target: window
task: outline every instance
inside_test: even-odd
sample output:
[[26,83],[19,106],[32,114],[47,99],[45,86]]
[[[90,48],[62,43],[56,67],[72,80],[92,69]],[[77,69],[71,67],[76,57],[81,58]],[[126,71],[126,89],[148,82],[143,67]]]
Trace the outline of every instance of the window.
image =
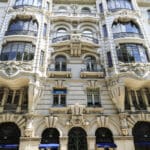
[[67,8],[64,6],[60,6],[58,10],[60,11],[58,12],[65,13],[67,12]]
[[[21,132],[17,125],[15,123],[7,122],[5,123],[1,123],[0,126],[0,147],[3,147],[1,148],[0,149],[3,150],[13,150],[11,149],[15,150],[19,150],[19,146],[20,140]],[[4,147],[6,148],[3,148]]]
[[97,71],[97,65],[96,60],[94,56],[86,56],[84,60],[85,62],[86,67],[86,71],[92,71],[90,72],[94,71]]
[[66,98],[67,90],[65,89],[54,89],[53,92],[53,105],[56,106],[66,106]]
[[39,149],[41,150],[45,149],[43,150],[49,149],[54,150],[58,150],[59,146],[59,135],[60,137],[59,131],[55,128],[47,128],[47,130],[46,128],[42,134],[41,145],[40,143]]
[[119,9],[131,9],[129,10],[133,9],[132,6],[131,0],[107,0],[108,9],[112,11],[115,11]]
[[131,44],[120,44],[120,48],[117,49],[118,60],[125,63],[141,62],[146,63],[149,61],[146,49],[141,45],[139,44],[135,44],[129,43]]
[[49,4],[50,6],[49,2],[46,2],[46,10],[49,10]]
[[48,24],[44,23],[43,34],[43,36],[46,36],[47,32],[47,25]]
[[115,150],[116,146],[117,147],[115,143],[114,145],[113,135],[111,131],[107,128],[103,127],[97,129],[95,134],[96,138],[96,144],[97,148],[104,148],[104,150],[111,150],[109,149],[114,150]]
[[11,21],[7,31],[6,34],[7,35],[21,34],[25,35],[23,34],[28,35],[37,36],[38,28],[38,24],[36,20],[30,19],[22,19],[16,18],[16,19]]
[[63,56],[59,55],[61,56],[56,56],[55,61],[55,71],[67,71],[67,61],[65,56]]
[[44,63],[44,51],[41,51],[40,60],[40,66],[42,67]]
[[108,37],[108,35],[107,26],[105,25],[103,25],[103,35],[104,37]]
[[82,33],[84,36],[91,37],[92,39],[93,35],[93,32],[91,30],[87,29],[82,32]]
[[146,11],[148,12],[148,17],[150,20],[150,10]]
[[133,110],[131,109],[140,110],[145,110],[147,109],[145,108],[150,106],[150,90],[148,88],[144,88],[137,90],[133,90],[126,88],[125,93],[125,110]]
[[138,121],[134,126],[132,130],[132,132],[134,139],[135,150],[149,150],[150,148],[150,122],[140,121]]
[[108,64],[109,67],[113,67],[112,56],[111,57],[111,52],[107,52],[107,56]]
[[87,105],[90,106],[101,106],[100,100],[100,96],[99,89],[100,88],[90,89],[91,88],[87,89]]
[[80,127],[74,127],[69,131],[68,138],[68,150],[88,150],[87,141],[87,135],[85,131]]
[[68,31],[64,28],[59,28],[57,31],[57,35],[56,36],[58,37],[65,36],[67,32]]
[[29,61],[33,60],[34,56],[35,46],[28,42],[11,42],[7,43],[7,44],[3,46],[1,54],[1,61],[7,61],[11,60],[20,61]]
[[91,12],[90,8],[86,7],[84,7],[83,9],[82,7],[81,13],[84,14],[90,14]]
[[103,13],[104,11],[103,4],[101,3],[100,2],[99,7],[100,13]]
[[29,6],[27,5],[31,6],[40,7],[42,6],[42,0],[16,0],[15,6],[19,7],[20,6]]

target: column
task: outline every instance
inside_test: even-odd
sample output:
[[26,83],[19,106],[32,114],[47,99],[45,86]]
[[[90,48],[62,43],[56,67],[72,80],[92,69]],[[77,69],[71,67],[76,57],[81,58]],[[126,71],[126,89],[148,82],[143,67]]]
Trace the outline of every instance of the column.
[[0,108],[0,112],[3,112],[5,103],[8,95],[9,89],[8,88],[4,88],[4,92],[1,105]]
[[67,150],[68,144],[68,136],[62,136],[64,137],[60,137],[60,150]]
[[142,89],[142,95],[144,99],[144,101],[146,105],[147,110],[150,111],[150,109],[147,97],[145,92],[147,92],[145,90],[147,89]]
[[131,91],[128,91],[129,101],[131,109],[131,111],[135,111],[135,109],[133,105],[131,94]]
[[96,141],[95,140],[95,136],[87,136],[88,148],[88,150],[95,150],[96,149],[95,146]]
[[23,93],[24,89],[22,88],[20,91],[19,102],[17,108],[17,112],[20,112],[21,111],[21,107],[23,98]]

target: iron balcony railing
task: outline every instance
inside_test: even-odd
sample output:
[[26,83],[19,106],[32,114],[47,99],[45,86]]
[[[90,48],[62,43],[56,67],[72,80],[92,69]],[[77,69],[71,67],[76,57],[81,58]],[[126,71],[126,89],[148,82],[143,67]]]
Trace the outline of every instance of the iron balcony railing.
[[143,34],[139,33],[127,32],[121,32],[119,33],[113,33],[113,38],[115,39],[119,38],[132,37],[136,37],[144,39],[142,38],[144,38]]
[[60,41],[63,41],[70,40],[71,35],[70,37],[70,35],[66,35],[62,36],[56,37],[52,39],[52,43],[56,43]]
[[55,68],[49,68],[46,70],[51,71],[60,71],[61,72],[62,71],[71,72],[71,68],[61,68],[63,69]]
[[82,39],[84,40],[84,39],[89,41],[93,41],[91,42],[98,44],[98,39],[92,37],[87,35],[81,35]]
[[116,12],[122,10],[127,10],[132,11],[134,9],[130,8],[125,8],[121,7],[123,8],[117,8],[107,9],[112,12]]
[[14,5],[13,8],[16,9],[26,7],[31,7],[34,8],[32,7],[37,8],[42,8],[42,6],[38,6],[29,4],[20,4],[18,5]]
[[100,68],[102,69],[91,69],[83,68],[82,67],[81,72],[104,72],[104,69]]
[[37,36],[37,31],[25,30],[10,30],[5,32],[5,36],[12,35],[24,35]]
[[89,103],[88,102],[87,107],[101,107],[101,106],[100,102],[96,102],[94,103]]

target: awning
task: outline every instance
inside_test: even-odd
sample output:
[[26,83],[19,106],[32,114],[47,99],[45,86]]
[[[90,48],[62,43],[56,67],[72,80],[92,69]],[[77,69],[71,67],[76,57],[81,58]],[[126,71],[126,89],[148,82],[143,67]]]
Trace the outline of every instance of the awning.
[[100,148],[116,148],[118,146],[116,144],[112,143],[97,143],[97,147]]
[[59,146],[59,144],[41,144],[40,143],[39,148],[58,148]]
[[149,145],[150,147],[150,142],[136,142],[135,144],[140,146],[144,146]]
[[18,145],[16,144],[0,144],[0,148],[7,149],[9,148],[14,149],[18,147]]

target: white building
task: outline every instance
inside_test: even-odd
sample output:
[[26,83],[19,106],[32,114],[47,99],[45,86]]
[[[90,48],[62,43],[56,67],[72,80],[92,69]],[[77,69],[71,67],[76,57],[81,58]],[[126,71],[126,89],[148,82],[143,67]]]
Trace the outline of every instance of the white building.
[[150,46],[150,0],[1,0],[0,3],[0,109],[0,150],[150,150]]

